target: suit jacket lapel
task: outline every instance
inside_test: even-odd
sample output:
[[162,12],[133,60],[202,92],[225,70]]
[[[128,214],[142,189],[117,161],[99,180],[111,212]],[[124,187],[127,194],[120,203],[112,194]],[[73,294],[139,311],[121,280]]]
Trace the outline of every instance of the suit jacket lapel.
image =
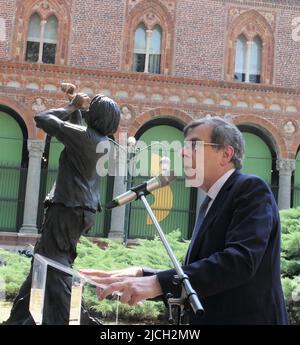
[[223,186],[217,196],[205,217],[201,226],[201,229],[194,243],[193,248],[191,248],[190,260],[188,261],[192,262],[194,258],[193,256],[198,252],[201,247],[201,243],[203,240],[205,234],[208,229],[215,219],[220,210],[226,201],[228,191],[232,185],[235,181],[238,175],[240,175],[240,171],[236,170],[228,179]]

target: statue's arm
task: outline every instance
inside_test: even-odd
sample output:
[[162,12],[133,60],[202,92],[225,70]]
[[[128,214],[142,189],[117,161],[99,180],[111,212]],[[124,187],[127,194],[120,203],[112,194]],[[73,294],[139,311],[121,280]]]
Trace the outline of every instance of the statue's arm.
[[43,129],[47,134],[51,135],[55,135],[59,129],[63,122],[69,120],[70,116],[73,112],[77,111],[77,109],[74,105],[70,104],[67,104],[66,106],[62,108],[52,109],[42,112],[35,116],[34,118],[37,127]]
[[82,124],[82,115],[80,110],[77,110],[73,112],[69,115],[69,122],[73,124],[83,125]]
[[52,109],[42,112],[35,116],[35,121],[37,127],[42,129],[50,135],[55,135],[61,126],[64,121],[70,120],[71,123],[76,124],[82,124],[82,116],[80,110],[86,110],[89,108],[90,100],[89,96],[83,93],[78,93],[72,98],[71,102],[64,107],[56,109]]

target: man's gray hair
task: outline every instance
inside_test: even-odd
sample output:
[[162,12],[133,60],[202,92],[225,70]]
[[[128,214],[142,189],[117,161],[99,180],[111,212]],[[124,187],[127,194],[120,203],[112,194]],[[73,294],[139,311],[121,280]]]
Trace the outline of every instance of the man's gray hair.
[[244,156],[245,148],[245,144],[243,136],[239,129],[234,125],[219,117],[210,117],[193,121],[185,127],[183,131],[185,138],[191,129],[203,125],[209,125],[212,127],[211,138],[211,143],[219,144],[219,147],[212,147],[217,150],[224,147],[228,146],[232,146],[234,150],[234,153],[231,161],[237,169],[241,169]]

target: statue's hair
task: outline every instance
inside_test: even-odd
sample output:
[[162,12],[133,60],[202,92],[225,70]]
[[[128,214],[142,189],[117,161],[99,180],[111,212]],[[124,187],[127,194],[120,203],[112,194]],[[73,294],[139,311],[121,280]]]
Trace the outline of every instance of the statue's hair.
[[114,134],[117,130],[120,120],[120,110],[118,105],[113,100],[106,96],[102,95],[96,95],[91,101],[88,113],[87,114],[86,119],[87,125],[96,130],[103,135],[110,135]]

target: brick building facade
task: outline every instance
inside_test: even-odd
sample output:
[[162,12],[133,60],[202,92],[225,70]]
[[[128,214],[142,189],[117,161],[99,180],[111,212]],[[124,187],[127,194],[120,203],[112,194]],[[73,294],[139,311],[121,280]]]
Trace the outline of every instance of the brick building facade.
[[[300,3],[296,0],[92,0],[81,1],[65,0],[0,0],[0,111],[15,118],[23,129],[24,139],[23,160],[28,172],[22,232],[34,232],[36,228],[36,210],[38,202],[32,191],[40,177],[40,164],[45,144],[45,135],[34,126],[33,115],[40,110],[61,105],[66,100],[60,90],[60,83],[64,81],[77,84],[80,90],[89,94],[103,93],[111,97],[130,110],[130,119],[122,120],[121,129],[134,136],[143,126],[157,119],[173,120],[181,127],[190,121],[208,115],[224,117],[265,141],[272,153],[276,165],[272,169],[272,179],[278,179],[278,203],[281,208],[288,208],[293,202],[293,187],[300,177],[300,164],[297,170],[297,156],[300,143]],[[136,50],[135,37],[137,28],[141,23],[145,31],[146,42],[155,28],[159,27],[161,35],[159,73],[148,73],[134,72]],[[237,55],[236,41],[242,36],[250,47],[257,36],[261,42],[260,83],[234,81]],[[35,52],[39,56],[37,62],[28,61],[28,43],[31,33],[30,24],[33,14],[38,14],[41,31],[37,40],[40,48]],[[40,47],[44,44],[55,45],[55,63],[43,63],[44,54]],[[52,15],[56,18],[56,35],[47,39],[47,22]],[[115,181],[114,195],[123,190]],[[124,215],[116,212],[114,219],[124,219]],[[148,55],[146,46],[145,60]]]

